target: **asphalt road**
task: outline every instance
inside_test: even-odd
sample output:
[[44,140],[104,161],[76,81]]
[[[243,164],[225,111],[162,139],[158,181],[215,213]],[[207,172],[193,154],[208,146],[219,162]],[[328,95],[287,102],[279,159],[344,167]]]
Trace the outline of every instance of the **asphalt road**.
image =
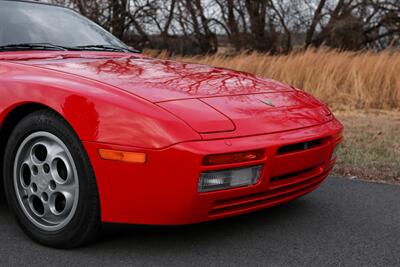
[[107,266],[111,265],[136,266],[339,266],[400,266],[400,186],[378,184],[347,180],[342,178],[330,178],[321,188],[309,195],[286,205],[251,214],[219,221],[183,227],[156,227],[107,225],[99,242],[86,247],[71,251],[55,250],[39,246],[28,240],[15,224],[4,204],[0,203],[0,266],[20,265],[41,266],[45,265],[64,266]]

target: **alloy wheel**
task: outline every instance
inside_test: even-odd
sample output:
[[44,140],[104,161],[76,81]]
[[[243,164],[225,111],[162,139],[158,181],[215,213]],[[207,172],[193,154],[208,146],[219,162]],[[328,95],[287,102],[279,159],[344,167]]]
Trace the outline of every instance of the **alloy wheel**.
[[70,152],[67,147],[59,138],[52,134],[47,132],[38,132],[30,135],[21,143],[17,152],[14,163],[14,186],[18,201],[24,213],[31,222],[40,229],[47,231],[56,231],[61,229],[67,225],[71,220],[76,212],[79,198],[79,181],[76,166]]

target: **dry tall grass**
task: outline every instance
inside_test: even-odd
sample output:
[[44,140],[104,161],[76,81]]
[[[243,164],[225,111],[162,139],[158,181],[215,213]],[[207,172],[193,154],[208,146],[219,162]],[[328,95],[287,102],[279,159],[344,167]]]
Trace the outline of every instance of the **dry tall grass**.
[[[334,107],[368,108],[389,109],[400,108],[400,51],[394,52],[387,51],[379,53],[367,52],[340,52],[329,50],[311,50],[304,52],[295,52],[288,55],[275,56],[257,53],[242,53],[235,56],[219,55],[221,54],[198,57],[176,57],[175,59],[234,69],[249,72],[261,76],[276,79],[306,90]],[[163,58],[168,58],[166,53],[157,54],[150,52],[155,56]]]

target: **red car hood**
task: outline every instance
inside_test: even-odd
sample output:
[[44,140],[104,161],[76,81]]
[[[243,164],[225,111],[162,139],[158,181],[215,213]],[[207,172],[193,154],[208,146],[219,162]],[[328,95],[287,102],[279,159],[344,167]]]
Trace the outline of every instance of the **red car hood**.
[[250,74],[202,65],[193,64],[149,58],[128,57],[118,58],[88,58],[68,58],[61,60],[35,60],[23,62],[30,64],[46,68],[82,76],[102,82],[119,88],[153,102],[192,98],[216,96],[228,96],[240,94],[245,94],[288,91],[294,91],[290,87],[275,81],[258,78]]
[[131,93],[159,105],[188,123],[196,131],[204,134],[220,132],[233,132],[232,136],[237,136],[269,133],[289,130],[312,126],[324,123],[332,119],[330,112],[317,100],[289,86],[272,80],[259,78],[250,74],[202,65],[192,64],[148,58],[132,57],[86,57],[72,56],[61,59],[54,59],[25,61],[24,64],[31,64],[40,67],[78,75],[102,82]]

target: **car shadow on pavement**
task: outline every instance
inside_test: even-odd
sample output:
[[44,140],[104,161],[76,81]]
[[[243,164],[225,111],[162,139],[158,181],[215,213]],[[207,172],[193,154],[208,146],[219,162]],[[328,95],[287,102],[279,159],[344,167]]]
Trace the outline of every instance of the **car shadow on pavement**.
[[[4,209],[7,205],[7,202],[4,194],[3,193],[4,191],[2,187],[0,187],[0,209]],[[1,179],[0,181],[1,183]]]
[[282,223],[295,220],[295,218],[306,211],[312,210],[312,206],[311,202],[304,199],[299,199],[288,203],[275,207],[243,215],[207,222],[189,225],[175,226],[151,226],[135,225],[105,224],[99,239],[92,245],[101,247],[105,246],[128,243],[130,247],[147,248],[153,250],[158,247],[161,249],[176,247],[185,248],[185,243],[187,243],[186,249],[195,246],[196,242],[205,245],[208,243],[222,242],[226,238],[232,238],[240,236],[246,237],[246,233],[256,233],[260,228],[277,227]]
[[[175,226],[156,226],[136,225],[114,224],[104,224],[100,234],[94,242],[78,249],[91,253],[99,249],[103,251],[107,251],[111,252],[118,247],[121,253],[134,251],[146,253],[146,250],[151,250],[153,254],[159,252],[184,251],[191,253],[199,247],[212,246],[222,242],[228,243],[243,239],[247,239],[248,235],[254,236],[261,231],[274,232],[281,226],[296,221],[296,218],[304,216],[316,210],[312,200],[310,201],[306,198],[301,198],[291,202],[275,207],[243,215],[207,222],[189,225]],[[0,214],[9,218],[9,223],[14,220],[11,215],[4,197],[0,197]],[[19,240],[21,237],[25,242],[29,240],[20,230],[17,235]],[[18,231],[16,224],[11,231]],[[31,245],[36,246],[32,242]]]

